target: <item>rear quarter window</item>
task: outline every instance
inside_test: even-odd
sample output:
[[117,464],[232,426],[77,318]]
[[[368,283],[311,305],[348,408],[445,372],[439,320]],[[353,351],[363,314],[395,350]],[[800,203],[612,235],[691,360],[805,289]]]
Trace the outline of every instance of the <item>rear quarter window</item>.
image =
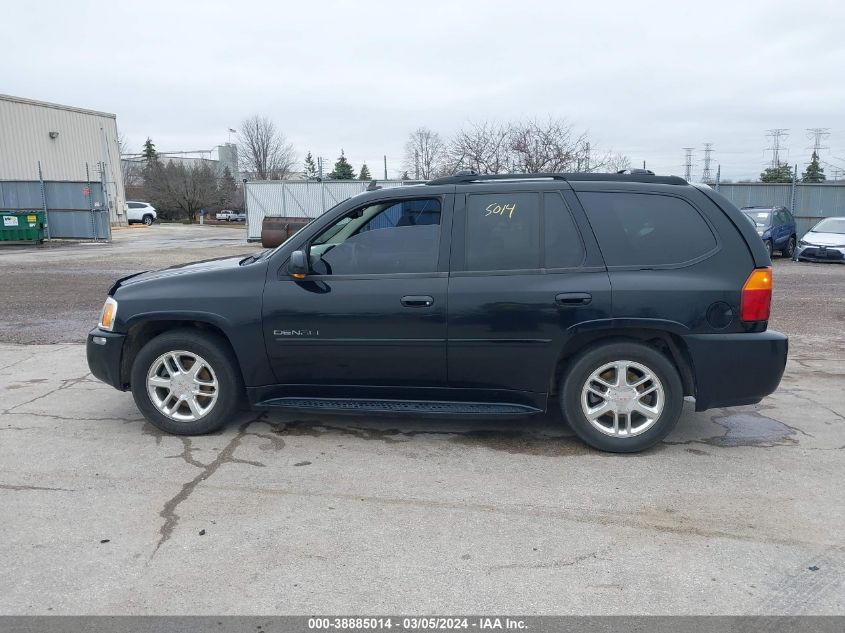
[[682,264],[692,261],[713,251],[718,244],[710,227],[695,207],[684,200],[675,196],[641,193],[597,192],[583,192],[578,194],[592,226],[607,265],[643,267]]

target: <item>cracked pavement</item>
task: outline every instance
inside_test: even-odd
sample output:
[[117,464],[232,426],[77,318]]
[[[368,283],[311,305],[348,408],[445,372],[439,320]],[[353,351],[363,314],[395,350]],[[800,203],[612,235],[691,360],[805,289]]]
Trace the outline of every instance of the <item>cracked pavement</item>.
[[[558,415],[496,423],[335,416],[243,411],[221,434],[186,439],[162,434],[143,420],[130,397],[92,379],[82,346],[64,332],[54,345],[19,345],[18,325],[0,332],[0,430],[0,614],[312,614],[335,613],[726,614],[845,614],[845,495],[842,484],[845,443],[845,340],[841,337],[845,268],[776,263],[775,326],[791,335],[790,359],[780,390],[758,405],[696,413],[688,402],[678,428],[662,444],[639,456],[595,453],[576,440]],[[0,303],[0,318],[25,313],[26,300]],[[832,302],[820,313],[807,308],[815,288]],[[44,309],[62,324],[63,294]],[[185,258],[177,249],[162,249],[156,258]],[[77,326],[77,305],[67,314],[70,333]],[[4,252],[0,269],[19,258]],[[104,287],[90,308],[97,315]],[[126,248],[131,262],[143,249]]]

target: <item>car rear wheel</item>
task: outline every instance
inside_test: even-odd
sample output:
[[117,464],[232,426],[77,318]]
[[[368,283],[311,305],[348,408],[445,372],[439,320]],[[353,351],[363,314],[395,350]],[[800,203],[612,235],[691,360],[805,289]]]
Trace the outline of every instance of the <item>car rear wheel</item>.
[[225,341],[217,336],[189,330],[177,330],[159,335],[144,346],[134,360],[131,375],[131,388],[135,402],[145,417],[156,427],[169,433],[180,435],[195,435],[213,432],[223,427],[236,412],[243,392],[242,384],[237,365]]
[[152,225],[154,221],[154,219],[152,215],[147,214],[143,216],[143,221],[142,219],[144,225],[148,226]]
[[783,256],[788,258],[792,258],[795,252],[796,244],[796,240],[794,236],[789,238],[789,239],[785,248],[781,251]]
[[592,348],[574,358],[563,378],[560,390],[562,412],[577,436],[592,447],[603,451],[624,453],[642,451],[658,443],[673,429],[679,418],[683,403],[683,390],[678,371],[669,359],[656,349],[641,343],[621,341],[602,344]]

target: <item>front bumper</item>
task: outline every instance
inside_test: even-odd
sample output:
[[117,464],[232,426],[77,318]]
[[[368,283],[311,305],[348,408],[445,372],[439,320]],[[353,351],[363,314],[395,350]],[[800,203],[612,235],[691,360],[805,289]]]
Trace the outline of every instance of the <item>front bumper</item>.
[[775,330],[756,333],[691,335],[683,336],[690,354],[695,381],[696,412],[712,408],[755,404],[777,389],[784,371],[788,352],[788,338]]
[[807,245],[805,246],[797,246],[794,255],[794,260],[806,260],[818,262],[828,262],[845,263],[845,247]]
[[125,390],[121,378],[121,364],[125,335],[118,333],[107,332],[98,328],[95,328],[88,333],[86,348],[86,355],[90,371],[98,379],[120,390]]

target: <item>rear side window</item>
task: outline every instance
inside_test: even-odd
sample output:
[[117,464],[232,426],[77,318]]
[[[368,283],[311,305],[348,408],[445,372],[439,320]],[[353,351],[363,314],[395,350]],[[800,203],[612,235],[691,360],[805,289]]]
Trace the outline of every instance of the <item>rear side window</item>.
[[543,230],[544,236],[545,268],[568,268],[580,266],[583,262],[585,253],[581,239],[571,215],[560,194],[547,192],[544,196],[544,225]]
[[678,197],[653,194],[597,192],[585,192],[579,194],[608,266],[649,266],[679,264],[690,261],[708,253],[716,247],[716,239],[707,223],[693,206]]
[[147,205],[141,203],[129,202],[127,207],[134,209],[144,208]]
[[468,196],[466,230],[466,269],[472,271],[540,269],[540,199],[538,193],[497,193],[493,194],[472,194]]

